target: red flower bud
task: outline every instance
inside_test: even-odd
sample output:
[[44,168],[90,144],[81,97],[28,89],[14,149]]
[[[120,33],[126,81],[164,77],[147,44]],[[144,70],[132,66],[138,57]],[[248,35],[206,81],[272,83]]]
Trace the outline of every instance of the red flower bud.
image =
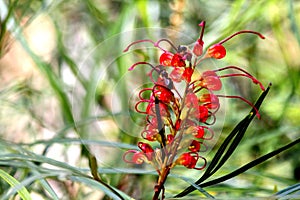
[[185,105],[189,108],[196,107],[194,106],[198,105],[198,97],[194,94],[196,93],[191,92],[193,93],[188,93],[186,96],[186,100]]
[[[124,153],[123,158],[124,161],[128,163],[136,164],[140,164],[144,163],[147,159],[144,154],[144,153],[134,150],[128,150],[128,151]],[[129,159],[126,158],[128,154],[133,154],[131,158],[132,159],[127,160]]]
[[141,142],[138,142],[138,146],[146,155],[149,161],[153,160],[152,159],[154,150],[152,148],[149,144]]
[[[153,116],[156,116],[155,103],[156,102],[150,102],[147,107],[146,110],[146,114]],[[159,104],[159,109],[161,116],[168,116],[169,114],[168,108],[166,104],[160,103]]]
[[170,78],[175,82],[181,82],[182,80],[182,76],[184,72],[184,68],[179,67],[175,67],[172,72],[171,71]]
[[226,50],[224,46],[220,44],[216,44],[214,45],[210,47],[209,46],[208,52],[209,56],[216,59],[221,59],[225,57],[226,55]]
[[181,119],[178,119],[175,123],[175,129],[176,131],[180,130],[181,124]]
[[219,98],[215,95],[211,93],[207,94],[205,94],[201,95],[199,99],[202,104],[203,102],[203,106],[207,107],[209,109],[215,109],[219,108],[220,104],[219,102]]
[[[181,165],[182,165],[188,168],[200,170],[204,168],[205,168],[206,164],[206,160],[202,157],[200,156],[195,152],[186,152],[188,153],[183,153],[176,161],[175,163]],[[201,168],[197,168],[196,165],[199,158],[202,158],[204,160],[204,164]]]
[[186,67],[182,75],[183,79],[188,83],[190,83],[192,75],[193,75],[194,70],[190,67],[187,68]]
[[222,87],[222,81],[221,83],[220,79],[217,74],[213,71],[205,71],[202,75],[202,79],[200,85],[201,86],[206,88],[210,90],[217,91],[221,89]]
[[149,141],[156,141],[158,136],[158,130],[156,129],[151,129],[149,128],[148,130],[144,130],[141,134],[141,136],[145,139]]
[[184,67],[186,66],[185,62],[180,54],[176,53],[176,55],[175,53],[171,61],[171,65],[174,67]]
[[170,134],[168,134],[167,137],[167,144],[169,144],[173,142],[174,138],[174,136]]
[[203,52],[203,45],[202,45],[198,42],[194,45],[193,52],[196,56],[201,56]]
[[205,131],[203,126],[198,126],[194,128],[196,129],[194,135],[196,138],[203,139],[205,132]]
[[[194,134],[195,138],[206,140],[210,140],[214,137],[214,133],[213,130],[205,126],[196,126],[194,127],[194,131],[193,136]],[[208,137],[203,137],[208,134],[207,133],[206,131],[205,133],[205,128],[207,131],[208,129],[209,135]]]
[[201,143],[199,141],[195,140],[193,140],[190,145],[188,149],[192,152],[199,152],[201,147]]
[[173,56],[173,54],[169,52],[164,52],[160,57],[160,64],[164,66],[172,66],[171,63]]
[[159,94],[157,95],[159,100],[164,103],[169,103],[174,101],[174,96],[173,92],[169,89],[165,87],[159,86],[156,87],[157,91],[159,91]]
[[198,121],[203,122],[203,123],[207,121],[208,117],[208,108],[205,106],[200,105],[198,108],[199,109],[195,111],[198,112],[197,115]]
[[198,155],[196,154],[190,153],[192,152],[186,152],[188,153],[184,153],[177,159],[176,163],[184,166],[188,168],[194,168],[196,165],[198,159]]

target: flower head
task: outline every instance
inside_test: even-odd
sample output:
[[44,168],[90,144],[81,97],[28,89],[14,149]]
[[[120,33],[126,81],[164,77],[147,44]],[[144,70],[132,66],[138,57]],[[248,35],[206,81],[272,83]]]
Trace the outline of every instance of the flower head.
[[[160,50],[159,63],[153,64],[143,61],[134,64],[128,69],[131,70],[140,65],[145,65],[151,68],[148,74],[153,84],[150,88],[145,88],[140,91],[138,96],[139,100],[134,107],[136,111],[145,115],[145,126],[140,135],[150,143],[140,142],[137,145],[140,150],[129,150],[124,154],[123,158],[126,162],[136,164],[148,163],[153,165],[162,179],[168,177],[162,173],[167,173],[173,167],[177,165],[181,165],[187,168],[200,170],[206,167],[206,159],[200,155],[202,152],[207,150],[206,141],[214,138],[214,132],[211,127],[217,119],[215,115],[221,106],[219,98],[234,98],[239,99],[245,102],[253,108],[256,109],[251,102],[240,96],[219,94],[223,86],[222,79],[230,77],[243,77],[249,79],[263,90],[264,90],[262,83],[246,71],[241,68],[234,66],[229,66],[218,69],[214,69],[202,71],[200,75],[194,73],[197,66],[205,59],[222,59],[228,54],[224,44],[236,36],[246,33],[255,34],[264,40],[264,36],[257,32],[245,30],[237,32],[205,49],[203,38],[205,27],[204,21],[198,25],[201,28],[199,36],[192,49],[182,45],[177,46],[167,39],[161,39],[155,42],[151,40],[139,40],[129,45],[124,51],[128,51],[134,44],[145,42],[150,43]],[[171,46],[171,50],[165,49],[160,46],[163,41]],[[154,148],[152,142],[156,142],[160,145]],[[202,165],[197,164],[201,158],[203,161]],[[234,71],[230,73],[224,73],[229,70]]]

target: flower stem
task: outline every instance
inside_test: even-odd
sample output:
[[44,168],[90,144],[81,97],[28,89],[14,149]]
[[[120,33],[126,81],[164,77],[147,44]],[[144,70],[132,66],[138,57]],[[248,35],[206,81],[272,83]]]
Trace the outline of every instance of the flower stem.
[[[179,133],[178,137],[173,141],[172,146],[171,148],[172,152],[165,151],[161,151],[165,153],[164,156],[167,152],[169,155],[163,157],[164,162],[163,163],[161,172],[158,179],[157,183],[154,188],[154,193],[153,200],[157,200],[158,199],[161,192],[163,190],[162,199],[164,199],[164,184],[169,174],[172,167],[175,166],[174,162],[173,162],[177,153],[181,140],[182,140],[185,123],[182,123]],[[177,116],[176,120],[180,120],[181,111],[184,107],[185,98],[189,88],[189,84],[187,82],[184,95],[181,101],[180,110],[179,108],[179,113]],[[159,121],[161,120],[159,112],[156,112],[158,120]],[[160,124],[158,123],[159,132],[161,130],[160,128]],[[156,105],[158,105],[157,101],[156,103],[155,101]],[[163,147],[166,148],[166,146]]]
[[[154,195],[152,199],[153,200],[158,200],[160,194],[163,189],[164,192],[164,184],[166,180],[171,168],[170,167],[166,167],[162,172],[161,175],[158,180],[158,184],[156,185],[154,189],[155,191]],[[163,191],[162,199],[164,199],[164,193]]]

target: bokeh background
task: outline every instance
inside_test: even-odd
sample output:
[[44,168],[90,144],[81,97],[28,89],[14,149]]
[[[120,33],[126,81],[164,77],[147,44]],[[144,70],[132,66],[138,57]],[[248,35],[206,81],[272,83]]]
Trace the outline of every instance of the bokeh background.
[[[123,49],[133,40],[149,38],[155,40],[162,36],[171,38],[177,45],[191,43],[199,36],[198,22],[205,20],[207,24],[204,37],[206,47],[239,30],[254,30],[263,34],[267,39],[263,40],[247,34],[236,37],[225,44],[228,55],[223,59],[203,67],[214,68],[229,65],[241,66],[255,76],[266,86],[271,82],[272,87],[260,110],[261,120],[255,119],[250,126],[244,139],[238,149],[217,176],[227,173],[256,158],[298,138],[300,131],[300,4],[299,0],[218,0],[214,1],[196,0],[153,1],[147,0],[129,1],[88,0],[84,1],[66,0],[0,0],[0,155],[0,169],[18,181],[15,185],[25,186],[33,199],[109,199],[105,194],[110,194],[104,186],[83,178],[85,174],[89,174],[87,157],[80,145],[85,144],[98,160],[100,176],[107,183],[136,199],[148,199],[152,196],[155,179],[155,173],[145,166],[131,168],[122,161],[122,154],[126,149],[134,148],[138,139],[141,121],[140,116],[133,113],[131,107],[136,90],[146,79],[146,69],[130,75],[127,70],[134,62],[141,60],[155,61],[155,53],[149,44],[142,49],[123,54]],[[224,183],[205,189],[217,198],[266,197],[300,181],[300,145]],[[225,103],[225,115],[218,127],[219,137],[216,146],[251,109],[244,103],[233,99]],[[166,196],[171,197],[189,185],[187,180],[191,181],[200,176],[201,172],[178,167],[166,183]],[[226,94],[240,95],[253,102],[259,97],[260,89],[248,80],[240,78],[226,79]],[[16,191],[1,177],[0,182],[0,194],[3,199],[18,199]],[[214,149],[206,154],[208,161],[213,155]],[[204,196],[199,192],[193,192],[191,196]]]

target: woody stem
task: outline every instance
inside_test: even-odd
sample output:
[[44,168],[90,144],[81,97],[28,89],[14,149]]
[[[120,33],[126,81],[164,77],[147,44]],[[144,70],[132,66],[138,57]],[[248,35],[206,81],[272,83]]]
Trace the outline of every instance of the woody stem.
[[[158,184],[156,185],[154,190],[155,190],[154,196],[153,196],[152,200],[158,200],[159,196],[161,192],[161,190],[164,190],[164,184],[166,180],[171,168],[169,167],[171,166],[167,166],[166,168],[162,170],[161,175],[158,180]],[[164,196],[161,198],[164,199]]]

